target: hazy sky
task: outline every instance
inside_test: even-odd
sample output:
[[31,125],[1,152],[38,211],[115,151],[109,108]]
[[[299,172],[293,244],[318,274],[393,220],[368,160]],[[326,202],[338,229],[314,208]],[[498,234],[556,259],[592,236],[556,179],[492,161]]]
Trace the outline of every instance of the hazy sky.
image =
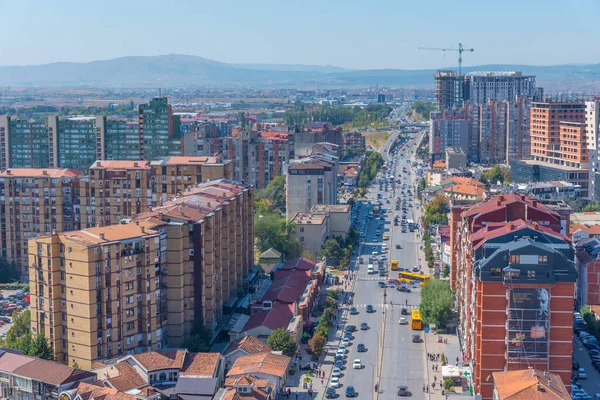
[[133,55],[188,54],[230,63],[277,63],[333,65],[351,68],[435,68],[456,65],[456,53],[418,51],[418,47],[454,47],[460,42],[476,51],[464,55],[464,65],[498,64],[502,63],[546,65],[573,63],[600,63],[598,19],[600,15],[600,0],[366,0],[170,0],[104,0],[100,1],[80,0],[0,0],[0,65],[22,65],[66,61],[82,62]]

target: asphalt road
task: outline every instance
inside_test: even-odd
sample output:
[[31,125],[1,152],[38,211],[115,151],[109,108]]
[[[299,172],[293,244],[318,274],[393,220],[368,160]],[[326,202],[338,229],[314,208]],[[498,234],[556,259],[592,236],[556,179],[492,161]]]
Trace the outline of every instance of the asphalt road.
[[[420,288],[413,289],[411,293],[404,293],[391,288],[383,289],[378,286],[378,281],[388,279],[367,273],[368,259],[375,247],[381,255],[381,240],[376,240],[375,231],[382,226],[379,219],[372,218],[367,223],[366,238],[360,248],[360,256],[365,261],[358,265],[357,275],[352,294],[353,304],[358,310],[358,315],[347,315],[346,324],[356,325],[358,329],[348,349],[345,368],[340,379],[342,385],[337,391],[343,397],[347,386],[352,384],[358,393],[359,398],[379,398],[386,399],[395,397],[398,385],[406,385],[414,398],[423,399],[422,385],[426,382],[425,375],[425,351],[423,343],[412,343],[411,339],[413,332],[409,325],[400,325],[401,309],[405,306],[410,310],[418,307],[420,300]],[[401,267],[410,269],[419,264],[417,249],[420,244],[414,232],[401,233],[401,227],[393,225],[395,197],[400,196],[400,187],[396,185],[396,193],[388,191],[383,196],[393,195],[389,205],[385,196],[382,200],[384,209],[393,209],[387,215],[383,226],[390,237],[386,242],[388,246],[387,263],[392,259],[398,259]],[[395,177],[401,177],[413,190],[415,183],[415,176],[402,174],[402,166],[405,162],[400,154]],[[372,202],[376,202],[379,185],[375,185],[370,188],[368,196]],[[412,200],[413,208],[409,208],[408,218],[416,220],[414,212],[415,198]],[[354,359],[360,359],[362,368],[355,370],[352,366]],[[359,353],[356,349],[359,344],[364,344],[368,351]],[[368,323],[369,330],[359,330],[362,322]],[[367,305],[372,305],[376,312],[366,313]],[[374,392],[375,383],[379,381],[380,386],[378,395]],[[397,277],[397,272],[388,271],[390,277]],[[409,146],[414,156],[415,147],[413,138],[413,146]],[[383,149],[386,153],[389,146],[387,142]],[[401,249],[395,249],[396,244],[400,244]],[[402,154],[407,147],[398,152]],[[386,295],[384,304],[384,290]]]

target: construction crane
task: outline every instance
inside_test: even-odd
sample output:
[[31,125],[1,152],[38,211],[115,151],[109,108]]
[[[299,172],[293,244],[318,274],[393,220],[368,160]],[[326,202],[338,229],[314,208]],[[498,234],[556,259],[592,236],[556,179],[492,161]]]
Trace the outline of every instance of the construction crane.
[[450,51],[454,51],[458,52],[458,82],[459,80],[458,87],[458,100],[462,105],[462,52],[472,52],[475,50],[472,48],[464,48],[462,43],[458,43],[458,48],[440,48],[420,47],[417,49],[422,50],[426,50],[445,51],[443,52]]

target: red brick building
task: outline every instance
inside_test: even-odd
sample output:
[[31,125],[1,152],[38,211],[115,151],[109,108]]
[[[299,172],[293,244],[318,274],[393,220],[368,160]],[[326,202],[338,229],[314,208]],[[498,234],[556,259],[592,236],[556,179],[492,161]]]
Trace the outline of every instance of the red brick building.
[[472,362],[475,392],[487,399],[493,398],[493,382],[488,377],[495,372],[532,367],[557,373],[566,382],[570,382],[572,347],[572,317],[577,273],[574,262],[574,249],[568,237],[560,233],[560,215],[533,199],[514,195],[496,197],[463,210],[460,214],[454,208],[451,220],[452,232],[452,286],[457,299],[460,322],[461,348],[464,359]]

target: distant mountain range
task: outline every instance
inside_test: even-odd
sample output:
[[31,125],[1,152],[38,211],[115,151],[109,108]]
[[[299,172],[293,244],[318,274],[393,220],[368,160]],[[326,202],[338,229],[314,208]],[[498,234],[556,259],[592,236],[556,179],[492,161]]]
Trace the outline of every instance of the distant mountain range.
[[[135,56],[83,63],[62,62],[42,65],[22,66],[0,66],[0,86],[51,87],[155,87],[227,87],[231,88],[240,87],[345,87],[374,85],[387,86],[411,86],[432,85],[435,69],[413,70],[388,69],[354,70],[331,66],[272,64],[228,64],[195,56],[171,54],[158,56]],[[598,87],[600,83],[600,64],[584,65],[533,66],[525,65],[487,65],[464,68],[465,72],[482,70],[507,71],[517,70],[537,77],[540,84],[548,83],[552,86]]]

